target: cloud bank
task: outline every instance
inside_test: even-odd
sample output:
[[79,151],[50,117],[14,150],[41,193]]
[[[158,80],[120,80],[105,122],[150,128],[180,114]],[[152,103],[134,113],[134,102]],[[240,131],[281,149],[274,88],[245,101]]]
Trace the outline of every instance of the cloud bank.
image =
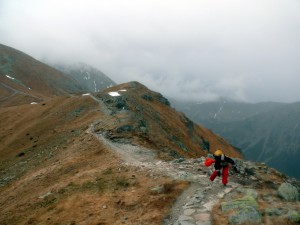
[[244,101],[276,101],[287,102],[300,101],[300,22],[300,2],[296,0],[249,0],[244,1],[232,0],[225,1],[217,0],[187,0],[150,0],[84,0],[71,1],[67,0],[26,0],[0,0],[0,43],[16,48],[40,60],[70,63],[80,61],[90,64],[107,74],[110,78],[119,83],[135,80],[162,94],[184,100],[208,101],[223,97]]

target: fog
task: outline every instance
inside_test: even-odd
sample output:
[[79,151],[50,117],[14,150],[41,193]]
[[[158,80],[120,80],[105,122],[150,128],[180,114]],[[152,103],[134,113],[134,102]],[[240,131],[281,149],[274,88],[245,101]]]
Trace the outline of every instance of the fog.
[[236,100],[253,102],[266,101],[292,102],[300,100],[300,2],[296,0],[252,0],[247,1],[229,0],[225,1],[211,0],[143,0],[84,0],[69,1],[65,0],[0,0],[0,43],[20,50],[38,59],[54,63],[63,63],[84,62],[98,68],[117,83],[139,81],[148,87],[165,95],[184,100],[209,101],[224,97]]

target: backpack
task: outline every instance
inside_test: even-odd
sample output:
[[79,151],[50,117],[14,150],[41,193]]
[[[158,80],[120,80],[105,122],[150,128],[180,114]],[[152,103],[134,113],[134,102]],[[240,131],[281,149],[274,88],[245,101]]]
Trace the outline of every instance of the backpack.
[[221,164],[220,162],[221,167],[225,167],[229,164],[228,163],[225,158],[225,156],[223,153],[221,156]]

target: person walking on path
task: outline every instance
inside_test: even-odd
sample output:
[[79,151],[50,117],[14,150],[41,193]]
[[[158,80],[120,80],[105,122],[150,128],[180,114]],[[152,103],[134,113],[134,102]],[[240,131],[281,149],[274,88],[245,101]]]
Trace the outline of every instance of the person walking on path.
[[214,154],[214,166],[215,170],[210,177],[210,180],[213,182],[216,177],[216,176],[220,176],[222,173],[222,182],[224,186],[226,186],[228,182],[228,177],[230,164],[232,165],[235,172],[238,172],[235,162],[231,158],[226,156],[221,150],[217,150]]

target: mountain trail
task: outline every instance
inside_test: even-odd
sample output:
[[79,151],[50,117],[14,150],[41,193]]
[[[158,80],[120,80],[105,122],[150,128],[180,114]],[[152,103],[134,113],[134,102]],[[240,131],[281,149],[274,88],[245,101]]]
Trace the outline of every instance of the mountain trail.
[[[98,131],[96,132],[95,126],[100,122],[105,123],[105,121],[96,121],[90,125],[87,132],[97,137],[97,139],[103,143],[119,155],[124,165],[137,167],[148,172],[153,176],[168,176],[175,180],[183,180],[191,182],[189,186],[178,198],[163,221],[163,225],[207,225],[211,224],[211,212],[214,205],[222,198],[233,190],[238,187],[238,183],[229,182],[227,187],[223,187],[219,178],[215,179],[214,184],[209,180],[208,176],[212,171],[208,168],[204,166],[204,157],[197,159],[179,159],[168,162],[166,161],[158,160],[155,152],[156,151],[139,146],[135,146],[130,144],[117,143],[105,138],[105,134]],[[99,103],[103,112],[107,115],[109,115],[110,111],[102,101],[91,95],[89,96]]]
[[0,85],[7,89],[8,89],[8,90],[13,92],[12,94],[6,97],[0,99],[2,101],[3,101],[9,98],[13,97],[18,94],[22,95],[27,96],[41,100],[41,98],[31,94],[26,93],[22,91],[16,89],[12,87],[1,82]]
[[203,165],[204,157],[197,159],[186,159],[174,160],[170,162],[158,160],[154,151],[140,146],[136,146],[128,144],[115,143],[105,138],[103,134],[99,133],[96,133],[94,127],[97,122],[94,122],[89,128],[87,132],[94,135],[103,143],[119,155],[124,165],[137,167],[148,172],[153,176],[167,176],[177,180],[185,180],[190,182],[190,186],[180,195],[174,204],[169,213],[164,220],[163,225],[207,225],[211,224],[211,212],[214,205],[223,197],[234,189],[238,187],[237,183],[229,182],[227,187],[223,187],[219,178],[217,178],[213,184],[209,179],[208,175],[211,171]]

